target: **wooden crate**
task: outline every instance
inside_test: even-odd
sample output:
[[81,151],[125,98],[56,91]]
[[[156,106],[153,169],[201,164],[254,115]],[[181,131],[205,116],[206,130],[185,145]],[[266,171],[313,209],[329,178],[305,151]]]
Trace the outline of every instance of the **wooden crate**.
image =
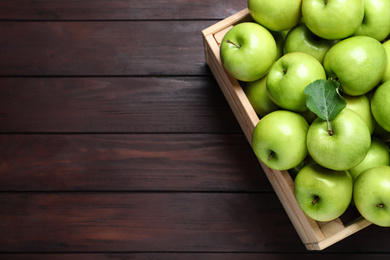
[[[352,208],[349,209],[339,218],[329,222],[318,222],[306,216],[300,208],[295,198],[293,189],[294,183],[288,171],[277,171],[269,168],[259,160],[260,164],[268,178],[272,186],[302,241],[308,250],[321,250],[341,240],[370,225],[371,223],[363,218]],[[253,21],[247,8],[207,28],[202,31],[204,38],[206,61],[236,117],[250,145],[251,144],[252,134],[255,127],[259,121],[259,117],[254,110],[251,105],[238,81],[229,75],[224,69],[220,60],[219,47],[224,34],[236,24],[248,21]]]

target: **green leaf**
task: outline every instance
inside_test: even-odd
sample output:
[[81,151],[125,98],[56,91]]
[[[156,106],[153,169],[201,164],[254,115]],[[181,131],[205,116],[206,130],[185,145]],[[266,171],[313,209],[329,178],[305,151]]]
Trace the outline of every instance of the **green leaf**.
[[304,92],[307,96],[306,100],[306,104],[309,109],[322,119],[328,121],[328,122],[334,118],[346,107],[347,103],[345,99],[340,95],[338,90],[339,86],[338,82],[331,79],[325,80],[321,79],[313,82],[306,86]]

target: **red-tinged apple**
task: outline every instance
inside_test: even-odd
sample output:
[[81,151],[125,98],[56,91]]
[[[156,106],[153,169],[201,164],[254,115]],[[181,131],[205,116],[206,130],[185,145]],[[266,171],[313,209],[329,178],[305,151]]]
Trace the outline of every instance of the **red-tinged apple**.
[[241,81],[247,82],[254,81],[261,78],[266,75],[267,72],[275,61],[277,53],[277,48],[275,40],[271,33],[261,25],[253,22],[245,22],[236,25],[229,30],[224,36],[220,46],[220,53],[222,65],[228,73],[235,78]]
[[268,114],[262,118],[256,126],[253,133],[252,140],[252,147],[256,155],[264,164],[273,169],[278,170],[287,170],[297,166],[307,157],[306,137],[309,126],[306,120],[300,115],[294,112],[285,110],[278,110]]

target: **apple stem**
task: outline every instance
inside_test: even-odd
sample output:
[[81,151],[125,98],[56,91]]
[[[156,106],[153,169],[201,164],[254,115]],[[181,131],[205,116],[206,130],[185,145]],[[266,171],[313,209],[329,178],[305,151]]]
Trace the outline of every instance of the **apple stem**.
[[315,196],[314,200],[312,202],[313,206],[317,201],[318,203],[319,197],[317,196]]
[[384,208],[384,204],[380,203],[382,204],[377,204],[376,207],[383,208]]
[[241,48],[241,46],[233,42],[228,39],[226,42],[232,44],[238,48]]
[[324,0],[325,6],[328,2],[328,0]]
[[329,135],[333,136],[333,133],[334,135],[332,128],[331,130],[330,122],[331,121],[327,120],[327,123]]
[[270,161],[274,153],[272,150],[268,158],[268,161]]

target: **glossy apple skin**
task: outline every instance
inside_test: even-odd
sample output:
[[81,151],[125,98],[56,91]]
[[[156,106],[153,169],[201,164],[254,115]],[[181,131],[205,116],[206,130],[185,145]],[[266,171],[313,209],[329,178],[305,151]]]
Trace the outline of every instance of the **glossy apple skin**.
[[267,90],[270,97],[275,104],[285,109],[297,112],[302,112],[307,110],[306,103],[306,95],[304,94],[304,90],[307,85],[318,79],[326,79],[326,73],[321,63],[315,58],[307,53],[299,52],[294,52],[283,55],[271,68],[267,77]]
[[364,16],[364,9],[362,0],[351,0],[347,1],[343,0],[332,0],[328,1],[320,0],[302,0],[302,12],[303,18],[308,28],[315,34],[322,38],[329,39],[340,39],[345,38],[353,34],[359,28]]
[[385,49],[387,56],[387,67],[382,79],[382,83],[383,83],[390,80],[390,40],[387,40],[382,44]]
[[[355,182],[353,196],[355,205],[361,215],[369,221],[379,226],[390,227],[390,166],[378,166],[367,170],[360,174],[360,175]],[[383,204],[383,208],[379,206]]]
[[361,24],[358,28],[353,35],[363,35],[372,37],[380,41],[384,40],[390,33],[390,0],[363,0],[364,12],[364,18]]
[[268,114],[259,121],[254,130],[252,138],[252,147],[256,155],[264,164],[273,169],[278,170],[286,170],[297,166],[307,157],[306,136],[309,126],[306,120],[300,115],[291,111],[283,110],[278,110]]
[[366,124],[360,116],[355,112],[345,107],[333,120],[329,121],[334,134],[330,135],[328,131],[327,122],[319,118],[315,119],[313,123],[310,126],[307,137],[307,145],[309,153],[316,162],[324,167],[338,171],[351,169],[360,163],[365,157],[371,145],[371,134]]
[[274,111],[279,109],[279,105],[278,107],[269,97],[266,88],[266,77],[268,76],[264,76],[264,77],[256,81],[243,83],[243,87],[247,97],[253,108],[258,115],[262,117]]
[[370,91],[379,84],[383,77],[387,66],[387,57],[385,49],[379,41],[371,37],[365,36],[355,36],[343,40],[331,47],[325,56],[323,64],[328,77],[337,78],[340,84],[340,90],[345,93],[352,96],[363,95]]
[[248,8],[251,15],[253,19],[257,22],[270,30],[277,31],[282,31],[290,29],[297,25],[300,21],[302,17],[301,10],[301,0],[274,0],[270,1],[254,0],[248,0]]
[[375,126],[375,120],[371,112],[371,106],[370,101],[367,97],[366,95],[353,96],[345,95],[347,94],[342,94],[342,95],[347,102],[347,108],[348,108],[354,111],[361,116],[366,123],[369,129],[371,134],[373,133]]
[[376,137],[372,137],[371,144],[371,145],[367,154],[364,160],[356,166],[348,171],[351,175],[354,181],[355,181],[362,172],[370,168],[372,168],[378,166],[385,165],[389,166],[390,162],[390,158],[389,149],[385,142]]
[[382,128],[388,132],[390,132],[390,81],[387,81],[379,86],[376,90],[372,98],[371,103],[371,110],[375,120]]
[[302,52],[307,53],[313,56],[321,63],[322,63],[326,53],[335,43],[335,41],[331,40],[324,39],[319,37],[310,31],[304,23],[300,23],[300,24],[290,30],[287,35],[285,39],[283,48],[285,53],[296,52]]
[[[311,163],[301,169],[295,178],[294,187],[295,196],[298,203],[303,212],[311,218],[318,221],[330,221],[337,218],[343,214],[349,206],[352,199],[353,185],[353,180],[349,173],[345,171],[334,171],[323,167],[315,163]],[[313,203],[318,196],[318,200],[313,205]]]
[[[220,46],[220,54],[223,67],[236,79],[246,82],[254,81],[263,77],[268,71],[275,61],[277,53],[276,43],[271,33],[261,25],[253,22],[247,22],[236,25],[225,34]],[[240,46],[240,47],[228,42],[228,40]]]

